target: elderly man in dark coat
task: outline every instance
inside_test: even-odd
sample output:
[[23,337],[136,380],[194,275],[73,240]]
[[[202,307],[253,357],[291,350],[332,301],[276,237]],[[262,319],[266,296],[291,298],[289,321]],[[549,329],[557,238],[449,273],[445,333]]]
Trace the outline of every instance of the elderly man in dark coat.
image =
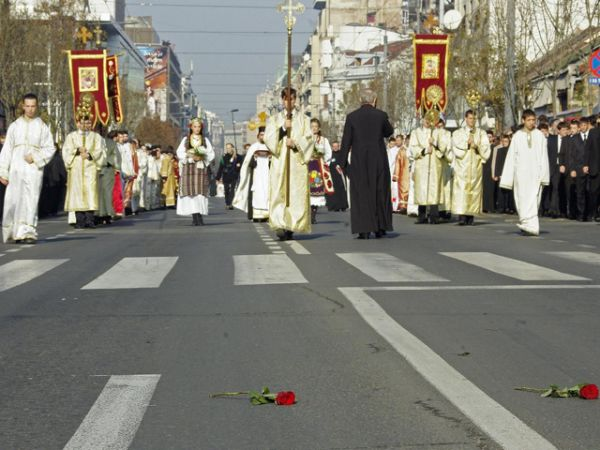
[[[358,239],[368,239],[372,231],[378,239],[393,229],[392,223],[391,178],[384,139],[392,135],[394,131],[386,113],[376,108],[377,96],[372,90],[366,89],[361,92],[361,107],[347,116],[343,135],[339,161],[341,169],[345,170],[350,180],[351,218],[351,230],[353,234],[358,233]],[[351,161],[348,165],[349,153],[351,151]]]

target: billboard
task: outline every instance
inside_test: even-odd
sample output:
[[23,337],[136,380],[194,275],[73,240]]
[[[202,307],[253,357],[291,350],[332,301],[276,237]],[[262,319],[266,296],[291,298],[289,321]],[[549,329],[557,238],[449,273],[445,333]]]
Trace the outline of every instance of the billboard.
[[169,48],[166,46],[139,46],[138,49],[143,56],[146,63],[144,75],[146,96],[146,115],[152,117],[158,116],[162,120],[166,120],[166,114],[167,110],[166,106],[169,56]]

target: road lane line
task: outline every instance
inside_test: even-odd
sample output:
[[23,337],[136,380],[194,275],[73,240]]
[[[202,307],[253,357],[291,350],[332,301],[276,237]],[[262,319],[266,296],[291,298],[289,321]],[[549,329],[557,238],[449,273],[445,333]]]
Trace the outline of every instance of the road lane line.
[[51,259],[29,260],[15,260],[0,266],[0,293],[29,281],[61,265],[70,259]]
[[303,245],[296,241],[292,240],[293,241],[286,241],[286,242],[296,254],[303,255],[309,255],[311,254]]
[[577,251],[559,251],[557,252],[544,252],[546,253],[555,256],[573,261],[580,262],[597,266],[600,266],[600,254],[591,252]]
[[368,276],[379,282],[443,282],[448,280],[428,272],[418,266],[406,262],[385,253],[338,253],[336,255]]
[[534,450],[556,450],[556,447],[495,401],[450,365],[423,342],[418,339],[390,317],[377,302],[366,293],[363,288],[338,288],[353,306],[361,317],[380,335],[426,380],[493,440],[505,449]]
[[563,290],[600,289],[600,285],[582,284],[538,285],[527,285],[524,284],[520,285],[459,285],[425,286],[389,286],[367,287],[360,289],[367,289],[371,291],[436,291],[481,290]]
[[14,249],[8,249],[4,251],[7,253],[15,253],[21,251],[21,248],[12,248]]
[[103,274],[80,289],[84,290],[109,289],[159,288],[164,279],[176,264],[178,257],[137,257],[135,258],[124,258]]
[[586,278],[572,275],[522,261],[502,256],[487,252],[440,252],[440,254],[487,270],[496,273],[509,277],[524,281],[543,281],[547,280],[564,281],[574,281],[589,280]]
[[285,284],[306,283],[308,282],[294,263],[286,254],[269,254],[267,255],[234,255],[234,285],[254,285],[277,284]]
[[124,450],[128,449],[133,440],[159,381],[161,375],[112,375],[94,404],[75,433],[66,445],[63,450],[90,450],[105,449]]

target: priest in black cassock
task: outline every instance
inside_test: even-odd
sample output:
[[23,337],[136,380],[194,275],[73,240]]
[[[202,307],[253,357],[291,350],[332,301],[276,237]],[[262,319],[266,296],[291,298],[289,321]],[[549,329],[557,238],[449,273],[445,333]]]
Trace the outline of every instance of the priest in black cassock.
[[340,171],[345,170],[350,180],[351,218],[351,230],[353,234],[358,233],[358,239],[368,239],[372,231],[378,239],[393,229],[392,222],[391,178],[386,148],[384,140],[393,134],[394,130],[389,121],[386,113],[376,108],[377,98],[375,93],[370,89],[366,89],[361,92],[361,107],[347,116],[344,129],[339,159],[340,165]]

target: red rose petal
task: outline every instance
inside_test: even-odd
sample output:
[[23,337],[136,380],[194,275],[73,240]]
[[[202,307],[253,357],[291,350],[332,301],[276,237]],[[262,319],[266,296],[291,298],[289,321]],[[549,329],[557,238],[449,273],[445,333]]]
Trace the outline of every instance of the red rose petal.
[[276,397],[275,402],[278,405],[282,405],[286,406],[295,404],[295,393],[292,391],[282,391],[284,392],[279,392]]
[[583,386],[580,390],[580,397],[584,399],[598,399],[599,395],[599,391],[597,386],[594,384],[590,384]]

